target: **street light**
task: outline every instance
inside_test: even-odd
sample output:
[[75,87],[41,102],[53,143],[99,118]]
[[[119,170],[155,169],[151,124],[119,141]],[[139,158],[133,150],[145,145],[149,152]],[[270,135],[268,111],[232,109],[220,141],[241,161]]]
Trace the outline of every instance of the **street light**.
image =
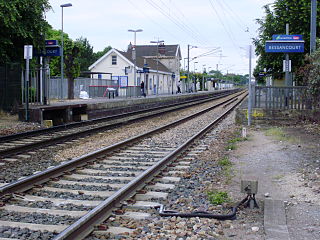
[[136,34],[137,32],[141,32],[144,30],[140,29],[135,30],[129,29],[128,32],[133,32],[134,34],[134,45],[132,49],[132,55],[134,62],[134,86],[138,85],[137,84],[136,77]]
[[203,92],[205,88],[204,85],[204,81],[205,83],[204,78],[204,74],[206,73],[205,68],[206,64],[203,65],[203,69],[202,82],[202,88]]
[[60,86],[61,94],[61,99],[63,99],[63,87],[64,71],[64,67],[63,50],[64,43],[63,40],[63,8],[66,7],[70,7],[73,5],[70,3],[66,3],[68,4],[64,4],[60,5],[60,6],[62,10],[62,25],[61,42],[61,82]]
[[[195,93],[197,89],[196,88],[196,75],[194,75],[194,91]],[[197,69],[196,68],[196,64],[199,62],[194,62],[194,74],[195,74]]]
[[[189,68],[190,62],[189,53],[190,49],[195,48],[197,48],[197,46],[192,46],[188,44],[187,56],[188,60],[188,65],[187,76],[188,82],[189,80]],[[196,83],[194,82],[195,90],[196,88]]]
[[160,40],[156,41],[150,41],[150,43],[156,43],[157,45],[157,88],[156,93],[158,94],[159,81],[158,68],[158,60],[159,62],[158,58],[159,50],[159,45],[160,43],[164,43],[164,40]]

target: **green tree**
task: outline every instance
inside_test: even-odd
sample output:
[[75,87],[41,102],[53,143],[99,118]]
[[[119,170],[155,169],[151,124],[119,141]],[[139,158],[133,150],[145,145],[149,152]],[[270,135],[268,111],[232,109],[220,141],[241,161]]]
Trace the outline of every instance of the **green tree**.
[[94,61],[96,61],[109,51],[113,48],[110,46],[105,47],[102,51],[97,51],[99,52],[94,53]]
[[51,8],[48,0],[0,0],[0,43],[1,41],[0,50],[0,63],[11,62],[23,62],[23,45],[33,45],[35,49],[43,47],[44,43],[44,34],[49,26],[44,17],[44,13]]
[[298,69],[297,74],[297,80],[301,82],[302,82],[302,84],[307,86],[308,91],[308,95],[309,95],[312,102],[313,107],[315,108],[319,108],[320,106],[320,50],[318,50],[311,54],[312,55],[307,55],[305,60],[305,64]]
[[94,52],[93,51],[93,47],[92,47],[87,39],[88,38],[79,37],[81,38],[76,39],[75,43],[79,48],[80,55],[81,57],[79,59],[80,66],[80,70],[81,72],[86,71],[88,71],[88,67],[94,63],[96,61]]
[[65,55],[65,59],[64,62],[66,67],[65,69],[65,73],[68,80],[68,99],[74,99],[74,79],[80,75],[80,65],[81,55],[80,51],[81,47],[78,42],[74,42],[69,46],[67,47],[67,51]]
[[[80,68],[81,52],[80,52],[83,47],[82,43],[78,41],[74,41],[69,38],[68,34],[64,33],[63,37],[64,41],[64,45],[63,49],[64,53],[64,69],[65,75],[68,80],[68,99],[74,99],[74,79],[80,75]],[[61,76],[61,57],[50,57],[50,70],[52,76]],[[61,30],[57,30],[50,28],[47,33],[46,37],[47,39],[58,40],[61,44]]]
[[[265,17],[261,19],[257,19],[257,23],[261,26],[258,30],[259,34],[257,38],[253,39],[253,42],[256,47],[256,53],[259,57],[256,67],[254,71],[254,76],[258,77],[259,72],[266,68],[271,75],[276,78],[279,78],[283,76],[282,67],[282,62],[284,59],[284,53],[265,53],[265,44],[266,40],[271,40],[273,34],[285,34],[285,27],[288,22],[290,26],[290,34],[302,34],[305,41],[305,52],[309,53],[310,33],[310,0],[275,0],[272,10],[269,5],[264,6],[265,12]],[[303,62],[304,54],[294,53],[296,54],[290,54],[290,58],[292,61],[292,65],[293,71],[296,71]],[[320,30],[318,25],[317,27],[317,32]],[[320,10],[320,6],[318,4],[318,11]],[[320,20],[319,14],[317,21]]]

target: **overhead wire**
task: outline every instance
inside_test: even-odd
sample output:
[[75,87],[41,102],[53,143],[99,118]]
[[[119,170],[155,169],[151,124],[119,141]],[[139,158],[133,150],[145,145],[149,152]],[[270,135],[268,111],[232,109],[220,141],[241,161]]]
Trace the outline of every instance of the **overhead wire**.
[[178,20],[174,17],[169,14],[160,6],[152,0],[144,0],[150,5],[158,11],[168,19],[175,24],[175,25],[189,36],[191,37],[198,42],[202,43],[203,45],[202,39],[187,25],[185,23]]
[[236,24],[245,32],[247,32],[250,36],[250,38],[254,38],[254,37],[250,31],[249,27],[248,26],[237,13],[237,12],[233,10],[230,6],[231,5],[228,5],[227,1],[225,1],[217,0],[217,1],[222,8],[224,9],[226,8],[222,5],[225,5],[227,10],[229,11],[230,15],[233,19],[235,23]]
[[[182,16],[183,21],[184,21],[193,28],[196,33],[197,31],[197,34],[201,35],[200,31],[194,26],[192,22],[189,21],[189,20],[180,9],[174,2],[173,0],[169,0],[171,7],[172,5],[174,9],[175,8],[178,13]],[[176,13],[175,16],[178,16]],[[163,2],[162,0],[159,1]]]
[[169,31],[162,25],[156,21],[150,16],[148,15],[137,6],[137,4],[135,4],[131,1],[133,0],[127,0],[129,3],[139,11],[146,17],[150,19],[153,23],[157,25],[161,28],[167,33],[170,35],[179,42],[180,40],[180,38],[173,34]]
[[228,28],[217,10],[214,5],[213,0],[209,0],[210,5],[212,10],[213,10],[214,15],[217,16],[218,19],[227,35],[230,40],[232,44],[239,56],[241,56],[240,50],[240,46],[236,43],[235,39],[234,39],[232,31],[228,29]]

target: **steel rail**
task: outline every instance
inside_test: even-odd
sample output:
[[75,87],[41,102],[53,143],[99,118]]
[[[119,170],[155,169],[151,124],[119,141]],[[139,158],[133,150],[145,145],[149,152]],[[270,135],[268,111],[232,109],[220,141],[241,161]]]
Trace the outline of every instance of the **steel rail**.
[[77,127],[81,127],[93,124],[100,122],[107,121],[111,119],[116,119],[134,115],[149,112],[152,110],[156,110],[190,103],[201,104],[202,100],[204,102],[214,100],[226,96],[236,93],[238,89],[232,91],[226,92],[220,92],[214,95],[210,96],[202,97],[204,98],[194,100],[194,99],[178,103],[173,103],[166,105],[153,107],[151,108],[141,109],[124,113],[119,114],[115,114],[110,116],[100,118],[92,119],[84,121],[71,123],[55,126],[49,128],[41,129],[19,133],[4,136],[0,136],[0,142],[3,142],[11,140],[16,140],[25,137],[29,136],[29,137],[38,135],[44,133],[48,133]]
[[[33,149],[47,146],[66,141],[83,136],[87,136],[88,134],[92,134],[96,132],[102,131],[116,127],[124,124],[123,120],[118,122],[107,125],[96,127],[79,132],[71,133],[61,136],[55,137],[51,139],[44,140],[40,142],[35,142],[27,144],[22,146],[18,146],[13,148],[9,148],[4,150],[0,150],[0,157],[5,157],[16,154],[26,152],[24,151],[29,151]],[[202,100],[196,102],[186,103],[177,107],[175,105],[168,107],[167,105],[166,110],[159,112],[154,111],[154,112],[142,117],[138,116],[135,118],[125,121],[127,123],[133,122],[138,120],[152,117],[180,109],[189,107],[200,104],[217,99],[222,98],[219,95],[218,97]],[[129,116],[134,114],[129,113],[127,114],[121,114],[114,116],[121,120],[120,116],[125,117]],[[140,112],[150,112],[150,108],[148,111],[146,110]],[[222,97],[229,96],[227,95],[223,95]],[[110,119],[115,120],[111,116]],[[139,110],[135,113],[138,114]],[[105,121],[108,117],[106,117]]]
[[130,144],[139,140],[155,133],[161,131],[179,124],[209,111],[228,102],[233,100],[233,97],[222,102],[200,111],[189,116],[185,117],[173,122],[141,134],[107,147],[97,150],[93,152],[71,160],[63,163],[59,165],[49,168],[41,172],[35,174],[31,176],[26,177],[15,182],[0,187],[0,198],[8,194],[25,191],[32,188],[34,185],[38,185],[48,181],[53,178],[60,176],[77,168],[77,167],[81,167],[95,160],[99,157],[111,152],[124,146]]
[[204,135],[209,131],[239,104],[247,95],[242,98],[233,106],[227,110],[207,126],[190,138],[173,152],[167,156],[145,171],[136,178],[123,187],[96,207],[91,211],[79,219],[54,238],[54,240],[65,240],[82,239],[92,232],[95,226],[106,220],[111,214],[114,208],[119,207],[119,203],[135,195],[136,191],[144,187],[146,182],[150,181],[158,174],[171,162],[175,159],[189,147],[196,139],[200,138]]

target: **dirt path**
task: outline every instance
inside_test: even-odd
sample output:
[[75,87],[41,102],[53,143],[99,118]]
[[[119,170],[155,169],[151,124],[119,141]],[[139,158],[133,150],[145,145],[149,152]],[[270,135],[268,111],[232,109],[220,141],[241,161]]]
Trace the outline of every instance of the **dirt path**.
[[[234,191],[239,191],[240,179],[255,179],[259,181],[259,190],[256,198],[262,202],[266,198],[283,201],[285,206],[286,223],[290,238],[298,240],[305,239],[320,239],[320,200],[319,196],[320,188],[320,136],[312,132],[308,132],[303,128],[287,128],[282,130],[277,128],[270,129],[267,131],[260,129],[249,129],[249,140],[237,143],[237,147],[230,155],[230,159],[234,164],[235,174],[236,174],[230,187]],[[260,238],[256,235],[252,238],[248,236],[248,238],[244,237],[242,239],[268,239],[264,234],[260,234]],[[267,133],[272,136],[266,136]]]

